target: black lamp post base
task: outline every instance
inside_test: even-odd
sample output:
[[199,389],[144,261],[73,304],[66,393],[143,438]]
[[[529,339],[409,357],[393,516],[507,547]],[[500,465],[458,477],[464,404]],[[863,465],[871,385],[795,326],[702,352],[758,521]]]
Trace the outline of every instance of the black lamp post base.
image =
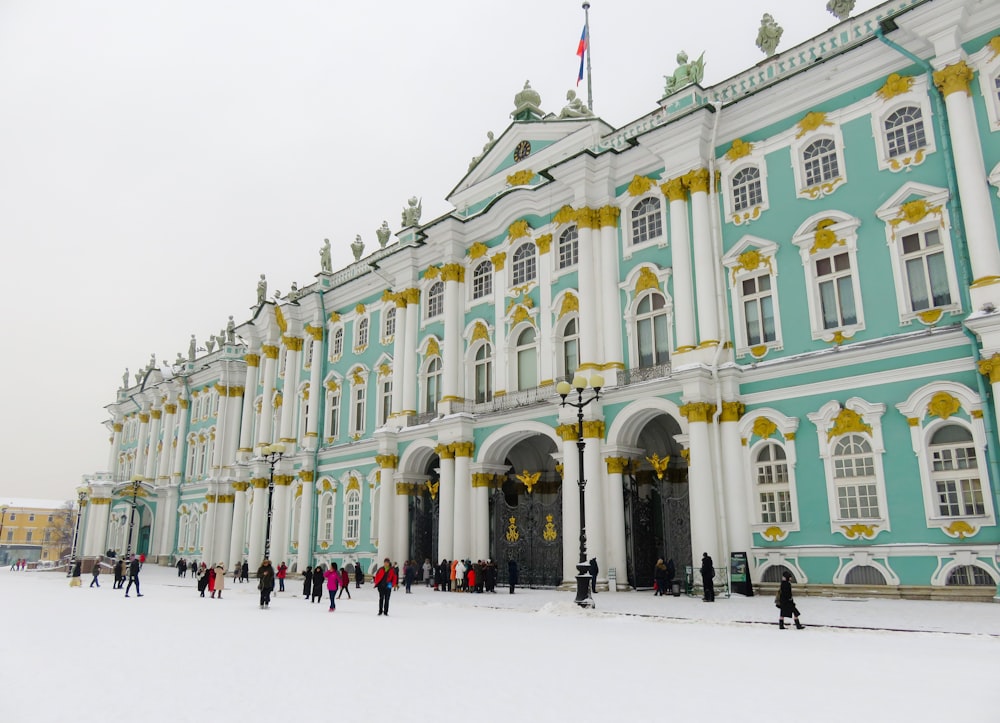
[[576,574],[577,590],[575,602],[578,606],[585,608],[595,608],[595,603],[591,594],[591,583],[592,579],[590,573],[589,562],[577,563],[577,576]]

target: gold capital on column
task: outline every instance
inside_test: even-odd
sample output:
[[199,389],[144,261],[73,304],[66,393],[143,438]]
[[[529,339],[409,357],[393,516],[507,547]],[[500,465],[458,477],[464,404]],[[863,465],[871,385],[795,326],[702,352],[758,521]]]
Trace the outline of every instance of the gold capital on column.
[[441,459],[454,459],[455,452],[453,445],[449,444],[439,444],[433,449]]
[[495,475],[491,473],[472,473],[472,488],[487,488],[491,486],[494,480]]
[[123,424],[121,423],[114,423],[113,427],[113,431],[119,433],[123,431]]
[[441,276],[444,281],[451,281],[461,283],[465,282],[465,269],[463,265],[455,263],[444,265],[441,270]]
[[162,410],[158,409],[155,409],[151,410],[151,415],[152,419],[158,420],[162,418]]
[[682,176],[667,181],[660,186],[662,193],[667,197],[669,201],[687,201],[688,191],[684,184]]
[[558,425],[555,430],[558,435],[565,441],[576,441],[578,437],[578,428],[576,424],[564,424],[562,425]]
[[300,337],[283,336],[282,340],[287,348],[292,351],[301,351],[303,348],[304,339]]
[[598,438],[603,439],[605,432],[605,424],[603,420],[588,420],[583,423],[584,438]]
[[249,353],[244,356],[244,360],[249,367],[258,367],[260,362],[260,355],[256,354]]
[[608,474],[623,474],[628,467],[630,461],[628,457],[620,457],[610,456],[605,458]]
[[452,444],[453,450],[456,457],[471,457],[474,455],[475,443],[471,441],[467,441],[465,442],[457,442]]
[[709,171],[705,168],[699,168],[691,171],[683,177],[686,186],[691,193],[700,192],[708,193],[709,188]]
[[249,486],[249,482],[235,482],[231,483],[233,490],[237,492],[245,492]]
[[140,423],[144,424],[148,424],[150,418],[148,414],[144,413],[140,413],[139,415]]
[[269,485],[269,480],[266,478],[254,478],[250,480],[250,484],[253,488],[258,489],[266,489]]
[[295,477],[294,475],[275,475],[274,482],[276,486],[288,486],[294,481]]
[[933,73],[933,80],[936,86],[945,97],[955,92],[963,92],[971,96],[970,86],[974,76],[974,72],[963,60]]
[[494,271],[497,272],[502,271],[504,268],[506,256],[506,252],[499,252],[490,257],[490,260],[494,268]]
[[405,294],[407,303],[409,305],[415,305],[419,304],[420,296],[420,289],[415,287],[407,289],[401,293]]
[[166,404],[164,407],[165,412],[169,415],[172,414],[176,414],[177,410],[177,404]]
[[380,467],[384,469],[396,469],[398,462],[398,457],[395,455],[388,454],[390,455],[376,455],[375,460]]
[[745,405],[741,402],[723,402],[722,405],[721,422],[739,422],[745,411]]
[[598,209],[598,214],[599,224],[602,228],[608,226],[613,227],[617,226],[621,211],[618,207],[608,205]]
[[280,351],[279,347],[275,345],[264,345],[262,348],[265,357],[269,359],[277,359]]
[[305,482],[313,482],[315,477],[315,472],[312,470],[299,470],[298,474],[299,478]]
[[690,422],[710,422],[716,411],[716,405],[705,402],[695,402],[681,406],[679,412]]
[[550,250],[552,239],[552,234],[541,234],[535,241],[535,242],[540,254],[547,254]]
[[988,359],[983,359],[978,362],[978,368],[981,375],[989,376],[991,384],[1000,383],[1000,354],[995,354]]
[[578,227],[595,230],[600,228],[601,222],[600,214],[598,210],[587,207],[582,207],[576,210],[576,219]]

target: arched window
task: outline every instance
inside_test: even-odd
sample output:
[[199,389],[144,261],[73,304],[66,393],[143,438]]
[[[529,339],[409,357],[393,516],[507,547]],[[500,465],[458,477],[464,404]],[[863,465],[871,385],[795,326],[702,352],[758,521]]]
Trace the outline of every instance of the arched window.
[[334,332],[333,342],[331,346],[331,357],[335,359],[340,358],[343,352],[343,328],[341,327]]
[[325,426],[325,437],[328,442],[334,441],[339,435],[340,405],[341,395],[339,389],[327,390],[327,400]]
[[733,211],[739,211],[753,207],[761,204],[763,199],[760,174],[760,170],[755,166],[749,166],[736,173],[732,179]]
[[642,298],[637,306],[636,319],[636,335],[638,342],[638,359],[640,367],[648,367],[657,366],[668,362],[668,320],[665,308],[665,299],[661,294],[654,292]]
[[847,573],[845,579],[845,584],[852,585],[882,586],[886,585],[886,580],[884,575],[878,568],[868,565],[859,565],[850,569]]
[[472,287],[473,299],[480,299],[488,296],[492,294],[493,267],[491,262],[487,260],[477,265],[473,273]]
[[365,347],[368,345],[369,337],[369,319],[366,317],[359,320],[357,330],[357,347]]
[[793,523],[793,514],[790,491],[788,467],[785,450],[780,444],[770,442],[760,447],[754,458],[754,472],[760,523]]
[[385,310],[383,337],[387,340],[391,339],[395,336],[396,314],[396,305],[391,305]]
[[578,320],[573,318],[568,320],[563,328],[561,347],[562,352],[561,357],[561,369],[562,375],[566,380],[571,380],[578,369],[580,364],[579,349]]
[[900,156],[926,146],[926,140],[921,110],[918,106],[908,106],[899,109],[892,113],[884,122],[885,136],[889,158]]
[[932,480],[936,495],[938,514],[943,517],[951,517],[985,515],[986,511],[978,468],[976,450],[971,432],[963,426],[950,424],[941,427],[934,432],[929,444],[932,466]]
[[319,529],[319,540],[322,542],[332,542],[334,538],[335,510],[335,500],[332,492],[327,492],[321,497],[319,505],[318,523]]
[[537,388],[537,357],[536,334],[534,327],[528,325],[517,337],[515,353],[517,374],[517,389],[522,390]]
[[476,352],[474,368],[475,403],[484,403],[493,400],[493,361],[492,348],[490,344],[482,344]]
[[660,237],[662,233],[662,205],[660,199],[653,197],[641,200],[631,211],[632,244],[639,244]]
[[438,403],[440,396],[440,387],[442,371],[442,363],[440,357],[435,356],[427,363],[425,375],[425,383],[424,412],[436,412]]
[[792,584],[797,582],[794,571],[784,565],[778,564],[776,565],[771,565],[764,570],[761,577],[761,582],[768,583],[780,583],[785,572],[789,572],[792,576],[791,579]]
[[345,500],[345,511],[344,540],[358,541],[360,534],[361,499],[359,490],[353,489],[347,493]]
[[847,520],[880,518],[874,455],[869,441],[863,436],[855,434],[849,434],[838,440],[834,446],[832,459],[833,463],[835,488],[840,519]]
[[560,236],[558,246],[558,269],[565,269],[574,266],[578,263],[578,227],[574,225],[566,229]]
[[807,146],[803,152],[803,158],[805,174],[805,182],[807,186],[813,186],[835,179],[840,175],[835,142],[829,138],[825,138],[816,141]]
[[946,584],[948,586],[983,586],[994,587],[996,584],[992,577],[986,570],[979,566],[975,565],[958,565],[949,572]]
[[426,318],[433,318],[443,314],[444,306],[444,283],[439,281],[431,286],[427,294],[427,311]]
[[531,241],[523,244],[517,248],[513,255],[512,268],[512,282],[514,286],[524,284],[536,278],[536,269],[535,246]]

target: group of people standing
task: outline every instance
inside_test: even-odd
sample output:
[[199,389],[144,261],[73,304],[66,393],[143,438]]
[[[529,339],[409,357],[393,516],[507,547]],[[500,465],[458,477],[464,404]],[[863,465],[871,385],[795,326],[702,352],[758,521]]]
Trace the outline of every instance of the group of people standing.
[[[474,563],[470,560],[457,559],[450,561],[443,559],[440,564],[433,568],[433,586],[435,590],[448,592],[495,593],[498,576],[497,565],[491,560],[479,560]],[[510,561],[514,566],[513,581],[511,585],[511,594],[516,583],[516,561]],[[430,564],[428,560],[424,565],[426,574]],[[414,561],[412,569],[416,570]]]

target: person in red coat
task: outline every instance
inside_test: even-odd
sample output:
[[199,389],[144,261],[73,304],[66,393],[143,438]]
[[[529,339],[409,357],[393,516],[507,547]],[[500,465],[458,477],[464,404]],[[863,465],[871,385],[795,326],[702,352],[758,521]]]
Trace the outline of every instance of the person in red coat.
[[350,581],[350,576],[345,565],[340,571],[341,583],[337,597],[340,599],[346,590],[349,599],[351,598],[350,587],[349,589]]
[[279,585],[279,592],[284,592],[285,589],[284,584],[287,572],[287,566],[283,560],[278,568],[276,577],[277,577]]
[[384,559],[383,566],[375,574],[374,579],[374,583],[379,593],[379,606],[378,615],[383,615],[388,616],[389,602],[391,593],[393,589],[398,583],[398,577],[391,565],[390,559],[388,557]]

